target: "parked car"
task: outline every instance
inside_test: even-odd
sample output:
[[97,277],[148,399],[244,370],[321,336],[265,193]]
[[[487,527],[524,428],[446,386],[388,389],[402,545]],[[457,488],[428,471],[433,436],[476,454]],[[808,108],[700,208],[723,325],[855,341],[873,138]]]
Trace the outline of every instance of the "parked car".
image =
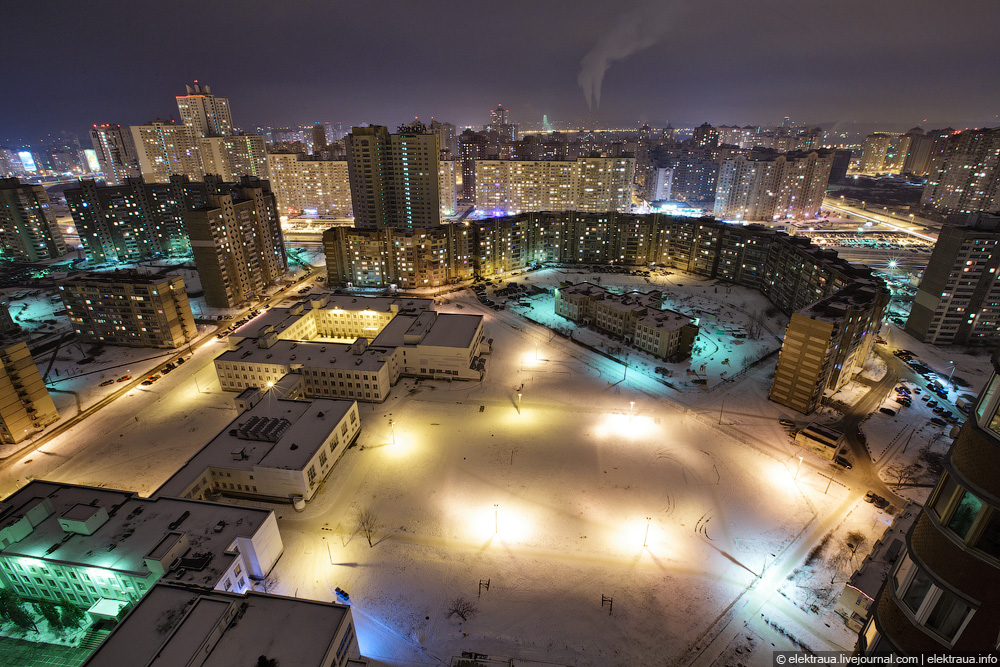
[[148,379],[141,382],[142,387],[143,386],[148,386],[153,384],[153,381],[152,381]]
[[124,382],[132,379],[132,375],[125,375],[120,377],[115,381],[118,382]]
[[186,359],[182,358],[178,358],[175,362],[179,365],[184,363]]
[[888,408],[883,407],[879,409],[880,412],[889,416],[895,416],[896,412]]
[[783,426],[789,427],[793,427],[795,426],[795,422],[787,419],[779,419],[779,423]]
[[110,385],[115,384],[116,380],[112,379],[108,379],[100,383],[100,386],[106,386]]
[[848,459],[843,456],[838,455],[834,457],[834,462],[838,465],[846,469],[852,469],[852,464]]
[[941,426],[943,426],[947,425],[947,422],[942,419],[938,417],[934,417],[929,420],[929,421],[934,424]]

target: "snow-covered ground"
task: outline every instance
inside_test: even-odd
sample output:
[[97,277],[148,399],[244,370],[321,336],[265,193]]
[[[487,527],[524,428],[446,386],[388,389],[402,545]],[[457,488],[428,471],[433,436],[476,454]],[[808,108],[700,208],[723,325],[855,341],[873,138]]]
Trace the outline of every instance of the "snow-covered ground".
[[[384,664],[437,664],[465,650],[575,665],[670,664],[708,646],[716,651],[707,664],[769,664],[771,647],[852,648],[853,636],[833,622],[822,604],[817,615],[783,584],[824,536],[845,526],[864,531],[870,545],[882,530],[879,521],[844,521],[874,510],[859,501],[864,491],[848,472],[795,446],[777,419],[791,419],[801,426],[812,420],[768,401],[772,359],[730,382],[715,382],[708,392],[664,385],[648,365],[625,367],[506,311],[486,311],[467,290],[438,297],[440,311],[483,313],[494,345],[483,383],[402,380],[384,405],[361,404],[362,433],[302,513],[274,504],[286,549],[273,574],[279,593],[331,600],[336,586],[351,592],[362,650]],[[3,492],[32,477],[132,489],[148,495],[236,415],[231,394],[220,391],[210,361],[220,348],[206,344],[191,361],[150,387],[138,388],[37,451],[17,457],[0,482]],[[721,308],[734,297],[710,281],[674,274],[672,297],[739,327],[739,313],[763,307],[749,291],[745,308],[729,314]],[[371,507],[380,517],[373,548],[355,531],[354,512]],[[763,605],[743,634],[719,630],[752,599]],[[447,617],[448,605],[459,596],[478,601],[480,612],[464,623]],[[555,324],[554,315],[538,315],[547,302],[537,297],[528,315]],[[628,288],[644,278],[604,275]],[[895,436],[874,434],[874,417],[866,426],[870,442]],[[780,334],[784,320],[777,317],[768,326]],[[614,600],[610,617],[601,596]],[[837,415],[825,408],[821,422]],[[481,580],[491,585],[478,598]],[[517,279],[540,280],[536,272]]]

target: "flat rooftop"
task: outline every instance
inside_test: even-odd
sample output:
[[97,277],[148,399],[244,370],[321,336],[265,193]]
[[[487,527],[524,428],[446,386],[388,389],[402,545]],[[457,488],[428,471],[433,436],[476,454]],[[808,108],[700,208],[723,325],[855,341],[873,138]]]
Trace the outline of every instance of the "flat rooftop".
[[105,285],[122,284],[154,285],[171,282],[181,277],[176,275],[160,276],[140,273],[135,271],[116,271],[112,272],[91,272],[74,274],[60,281],[60,284],[79,283],[93,283]]
[[201,472],[210,467],[251,470],[256,467],[295,470],[302,470],[354,405],[356,401],[321,398],[302,400],[277,398],[265,393],[263,398],[251,408],[243,412],[200,450],[176,473],[155,492],[155,496],[179,495]]
[[353,370],[369,372],[376,372],[386,364],[386,350],[370,346],[358,355],[351,351],[351,344],[326,342],[306,342],[287,340],[278,340],[270,348],[260,348],[253,340],[242,342],[236,349],[228,350],[215,358],[216,361],[257,363],[289,366],[294,365],[312,367],[327,366],[332,369]]
[[[124,665],[147,665],[151,667],[177,667],[204,658],[203,667],[231,667],[235,665],[255,666],[259,656],[265,655],[283,666],[320,667],[332,648],[341,627],[348,617],[349,609],[343,605],[250,592],[241,595],[201,589],[169,583],[158,583],[136,605],[84,664],[88,667],[120,667]],[[207,655],[198,655],[209,635],[218,629],[223,634]]]
[[477,315],[442,313],[437,316],[420,344],[426,346],[447,347],[468,348],[476,342],[474,338],[476,333],[483,321],[483,316]]
[[[149,571],[142,558],[160,543],[164,535],[172,530],[187,532],[192,551],[212,553],[212,557],[203,570],[188,569],[177,581],[201,585],[214,585],[232,564],[234,557],[225,553],[236,538],[252,536],[271,514],[269,510],[166,497],[144,499],[131,492],[39,481],[33,481],[0,503],[0,529],[19,520],[25,512],[48,498],[55,511],[42,521],[23,539],[0,550],[0,555],[7,557],[19,556],[49,561],[96,567],[144,576]],[[81,506],[104,507],[110,518],[91,535],[73,534],[69,539],[57,520],[69,510],[77,515],[81,514]]]

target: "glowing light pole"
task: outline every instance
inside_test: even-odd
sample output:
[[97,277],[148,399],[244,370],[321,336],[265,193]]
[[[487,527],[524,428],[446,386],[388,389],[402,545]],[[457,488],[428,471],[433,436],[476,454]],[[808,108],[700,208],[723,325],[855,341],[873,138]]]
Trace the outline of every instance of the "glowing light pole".
[[954,386],[952,382],[952,378],[955,370],[955,365],[954,361],[949,361],[949,364],[951,364],[951,369],[949,373],[948,380],[948,384],[954,388]]
[[648,535],[649,529],[650,527],[651,517],[647,516],[646,518],[647,520],[647,524],[645,532],[644,539],[643,547],[647,547]]
[[495,535],[498,534],[498,504],[494,503],[495,513]]
[[634,410],[634,401],[630,401],[630,403],[629,424],[631,424]]
[[521,399],[522,395],[521,392],[518,392],[517,397],[517,413],[520,414],[520,407]]
[[537,363],[538,359],[538,343],[536,340],[535,347],[535,360]]
[[396,444],[396,441],[394,431],[394,420],[390,419],[389,421],[389,425],[391,430],[392,438],[392,444]]
[[796,470],[795,474],[793,478],[793,481],[797,481],[797,477],[799,473],[803,460],[803,456],[799,456],[798,458],[799,462],[796,468]]

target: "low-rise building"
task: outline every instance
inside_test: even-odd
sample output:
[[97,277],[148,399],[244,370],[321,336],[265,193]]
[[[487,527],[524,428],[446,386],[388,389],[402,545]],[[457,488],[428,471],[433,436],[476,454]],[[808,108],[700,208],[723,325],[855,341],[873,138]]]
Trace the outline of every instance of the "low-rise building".
[[108,344],[138,347],[177,348],[193,340],[198,335],[183,279],[178,276],[155,277],[130,271],[110,273],[93,273],[72,277],[59,283],[59,293],[79,342]]
[[138,600],[161,578],[205,588],[241,593],[251,588],[254,581],[265,579],[283,550],[274,511],[177,498],[144,499],[132,492],[34,480],[0,503],[0,581],[24,599],[67,603],[86,608],[108,599],[126,604]]
[[556,289],[554,306],[556,314],[619,338],[632,345],[659,358],[689,356],[698,331],[697,321],[680,313],[662,308],[663,296],[659,291],[616,294],[602,287],[587,283],[581,283]]
[[26,344],[22,342],[0,349],[0,442],[9,444],[21,442],[40,429],[58,420],[58,412],[50,396],[35,362]]
[[285,501],[310,500],[347,448],[358,436],[361,425],[356,401],[327,399],[299,400],[279,397],[256,388],[248,388],[239,395],[236,406],[243,408],[242,413],[196,454],[157,491],[154,495],[204,499],[214,494]]
[[817,454],[825,459],[832,460],[836,454],[844,440],[844,433],[828,426],[813,422],[800,430],[795,436],[795,442],[805,449]]
[[347,667],[352,664],[368,664],[361,656],[350,606],[298,598],[291,598],[249,591],[242,593],[215,591],[170,582],[158,584],[135,606],[83,665],[87,667],[120,667],[124,665],[197,665],[204,667],[252,666],[260,664],[261,657],[283,667]]
[[274,308],[233,332],[228,339],[229,349],[216,358],[215,365],[222,390],[241,391],[249,387],[268,389],[288,374],[302,375],[303,396],[383,402],[401,375],[446,379],[481,380],[485,363],[480,355],[485,352],[482,315],[440,314],[430,309],[431,301],[423,299],[400,299],[324,295],[286,308]]

